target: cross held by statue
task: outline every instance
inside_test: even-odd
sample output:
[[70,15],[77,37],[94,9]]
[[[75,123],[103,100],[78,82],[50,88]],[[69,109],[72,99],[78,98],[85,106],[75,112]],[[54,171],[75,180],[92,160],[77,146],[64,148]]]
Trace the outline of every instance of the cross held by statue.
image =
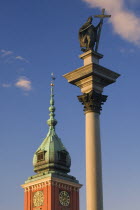
[[106,18],[110,18],[112,16],[110,15],[105,15],[105,9],[102,9],[102,14],[100,15],[94,15],[95,18],[99,18],[103,19]]
[[105,15],[105,10],[103,7],[102,12],[102,14],[100,15],[94,15],[95,18],[100,18],[100,22],[101,22],[99,29],[98,36],[98,40],[97,38],[95,50],[97,53],[98,50],[99,42],[101,34],[102,26],[104,17],[105,18],[109,18],[112,16],[110,15]]

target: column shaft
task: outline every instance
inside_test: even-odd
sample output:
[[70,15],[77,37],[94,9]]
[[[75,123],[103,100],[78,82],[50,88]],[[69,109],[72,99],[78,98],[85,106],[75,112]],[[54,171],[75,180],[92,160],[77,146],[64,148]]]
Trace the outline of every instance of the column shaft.
[[87,210],[103,210],[103,204],[102,185],[102,176],[101,157],[101,152],[100,133],[100,124],[99,113],[93,112],[88,112],[85,114],[86,120],[86,194],[87,206]]

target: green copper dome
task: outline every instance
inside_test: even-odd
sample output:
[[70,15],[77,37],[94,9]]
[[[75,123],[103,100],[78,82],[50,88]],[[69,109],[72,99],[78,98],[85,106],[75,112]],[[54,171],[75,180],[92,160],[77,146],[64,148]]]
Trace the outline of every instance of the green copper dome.
[[[70,172],[71,160],[70,156],[68,152],[61,141],[61,140],[57,135],[55,131],[55,127],[57,123],[56,119],[54,118],[55,116],[54,111],[55,113],[54,100],[54,92],[53,94],[54,85],[52,81],[51,86],[51,94],[49,112],[50,110],[50,117],[47,122],[48,126],[49,124],[49,129],[48,133],[46,137],[43,141],[42,143],[37,150],[34,155],[33,160],[34,171],[38,173],[43,172],[48,172],[53,173],[57,172],[66,173]],[[53,80],[56,78],[52,77]]]

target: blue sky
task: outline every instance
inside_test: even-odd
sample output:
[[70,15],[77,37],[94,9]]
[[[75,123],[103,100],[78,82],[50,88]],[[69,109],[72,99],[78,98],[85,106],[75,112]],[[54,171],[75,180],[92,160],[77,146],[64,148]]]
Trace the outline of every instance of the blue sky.
[[[78,30],[90,15],[100,14],[102,6],[106,8],[109,14],[113,14],[111,20],[104,23],[99,50],[104,56],[100,64],[121,74],[121,76],[115,84],[111,85],[104,90],[104,94],[108,95],[108,101],[104,104],[101,116],[101,127],[103,170],[104,210],[139,210],[139,204],[140,184],[139,180],[140,174],[139,159],[140,138],[139,125],[140,113],[139,109],[140,105],[140,100],[139,96],[140,84],[139,80],[140,76],[139,66],[140,46],[140,16],[139,14],[140,4],[138,0],[116,0],[112,1],[94,0],[73,0],[69,1],[63,0],[58,1],[50,0],[23,0],[2,0],[0,10],[0,71],[1,75],[0,80],[0,92],[1,98],[0,111],[1,172],[0,177],[1,183],[0,198],[1,208],[15,210],[23,209],[23,191],[20,186],[27,178],[33,174],[32,160],[33,154],[41,143],[43,139],[47,134],[48,128],[45,121],[49,118],[48,113],[50,90],[50,75],[52,71],[56,76],[55,96],[56,112],[56,118],[58,122],[56,129],[57,133],[70,153],[72,160],[71,174],[77,177],[83,185],[81,191],[80,200],[81,210],[85,210],[85,160],[84,117],[82,105],[78,102],[77,97],[80,93],[79,89],[71,85],[69,85],[62,75],[84,65],[78,57],[81,53],[78,40]],[[96,25],[98,21],[92,22]]]

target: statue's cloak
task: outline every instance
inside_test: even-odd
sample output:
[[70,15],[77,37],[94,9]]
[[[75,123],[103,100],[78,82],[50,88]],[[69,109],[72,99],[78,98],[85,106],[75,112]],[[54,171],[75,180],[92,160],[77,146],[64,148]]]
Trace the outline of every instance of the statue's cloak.
[[97,28],[92,25],[92,24],[87,21],[80,29],[79,31],[79,35],[80,47],[84,47],[88,49],[90,48],[91,49],[93,48],[96,41],[97,35]]

